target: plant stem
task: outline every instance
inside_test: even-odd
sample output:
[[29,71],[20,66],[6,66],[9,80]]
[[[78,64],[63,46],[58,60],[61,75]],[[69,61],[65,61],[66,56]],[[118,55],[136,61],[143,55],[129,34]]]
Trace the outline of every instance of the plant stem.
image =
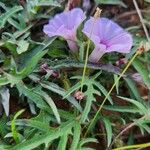
[[97,19],[98,17],[99,19],[102,10],[101,9],[97,7],[96,10],[96,11],[93,18],[94,18],[94,20],[91,28],[90,35],[87,42],[86,56],[85,61],[83,72],[82,76],[81,85],[81,93],[83,89],[84,80],[86,72],[87,65],[88,61],[89,52],[90,48],[90,45],[91,41],[90,41],[94,28],[95,23]]
[[96,20],[95,18],[91,29],[90,36],[88,39],[87,44],[86,55],[84,67],[82,76],[81,85],[81,93],[83,89],[84,80],[86,72],[87,65],[88,61],[89,52],[90,48],[90,42],[91,44],[90,38],[92,35],[92,31],[93,33],[94,25]]
[[133,2],[137,12],[140,19],[140,21],[141,23],[147,39],[150,43],[150,39],[147,28],[146,28],[142,15],[137,3],[136,0],[133,0]]
[[131,149],[135,148],[133,149],[138,148],[143,148],[150,147],[150,141],[149,143],[139,144],[133,145],[125,146],[118,148],[112,149],[115,150],[123,150]]

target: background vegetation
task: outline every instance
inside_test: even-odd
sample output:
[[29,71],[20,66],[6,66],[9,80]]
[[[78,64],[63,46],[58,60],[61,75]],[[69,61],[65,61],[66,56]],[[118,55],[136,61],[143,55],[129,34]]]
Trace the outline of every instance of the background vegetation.
[[[142,148],[150,146],[149,140],[150,132],[150,70],[149,34],[150,28],[150,0],[137,0],[138,10],[132,0],[97,0],[93,1],[83,0],[60,1],[52,0],[0,0],[0,32],[1,36],[0,43],[0,134],[0,150],[31,150],[29,149],[44,150],[48,149],[55,150],[87,150],[94,149],[101,150],[117,148],[115,150],[123,149]],[[107,54],[101,59],[101,63],[97,64],[88,63],[87,68],[89,75],[85,76],[83,92],[84,97],[80,101],[74,94],[79,91],[84,63],[86,47],[86,40],[81,33],[82,25],[78,30],[78,37],[79,53],[75,56],[71,54],[65,40],[59,37],[48,38],[42,31],[43,25],[47,23],[48,19],[61,12],[67,7],[80,7],[85,11],[88,16],[93,15],[98,5],[102,10],[102,16],[112,19],[133,35],[134,44],[130,54],[124,55],[117,53],[113,53]],[[88,128],[89,124],[99,108],[112,85],[116,81],[126,64],[133,56],[141,45],[144,46],[144,52],[134,60],[123,77],[116,85],[112,93],[108,95],[108,99],[92,125]],[[142,13],[142,19],[139,18],[138,11]],[[146,27],[146,31],[144,30],[141,21]]]

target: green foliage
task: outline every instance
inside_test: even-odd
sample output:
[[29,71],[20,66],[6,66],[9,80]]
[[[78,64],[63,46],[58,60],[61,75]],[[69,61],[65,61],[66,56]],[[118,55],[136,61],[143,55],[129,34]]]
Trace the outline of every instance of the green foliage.
[[2,27],[3,29],[8,19],[14,15],[14,14],[23,9],[21,6],[14,6],[14,7],[8,10],[6,11],[8,12],[3,13],[0,17],[0,30]]
[[[57,85],[53,83],[47,82],[43,82],[45,83],[41,83],[41,86],[44,87],[44,88],[49,90],[62,96],[63,98],[66,94],[66,91]],[[74,97],[70,96],[66,97],[66,99],[72,104],[81,112],[82,112],[82,108],[81,107],[77,102]]]
[[40,45],[26,53],[22,54],[18,60],[19,62],[18,71],[15,73],[23,78],[27,76],[27,75],[31,73],[36,66],[40,59],[46,54],[48,50],[45,50],[53,41],[55,38],[51,38],[53,39],[48,39],[46,40]]
[[146,2],[150,3],[150,0],[145,0]]
[[20,116],[24,111],[25,110],[20,110],[20,111],[16,113],[11,123],[11,128],[13,137],[16,143],[19,143],[20,139],[19,141],[19,137],[16,129],[15,122],[18,116]]
[[[123,57],[128,61],[134,54],[142,41],[146,43],[146,38],[144,38],[140,22],[134,26],[129,27],[126,29],[132,33],[134,42],[131,52],[125,56],[121,54],[107,54],[99,61],[103,63],[92,63],[88,62],[86,75],[83,85],[83,98],[81,101],[75,96],[76,92],[80,92],[81,82],[81,76],[84,66],[85,52],[87,45],[87,37],[82,33],[83,23],[77,30],[77,37],[76,42],[80,50],[75,54],[69,51],[67,43],[62,37],[55,37],[49,38],[42,32],[43,25],[47,23],[49,18],[51,18],[58,13],[63,11],[67,5],[66,1],[54,0],[1,0],[0,5],[0,32],[1,36],[0,43],[0,150],[29,150],[33,149],[42,150],[54,149],[59,150],[91,150],[100,145],[104,149],[109,148],[116,136],[121,132],[124,127],[137,126],[136,130],[133,136],[129,135],[129,139],[124,140],[124,134],[116,140],[114,146],[133,144],[136,141],[134,137],[135,134],[140,134],[144,135],[146,132],[150,134],[150,121],[149,117],[150,108],[149,97],[150,81],[150,53],[147,47],[144,53],[136,58],[121,80],[117,83],[116,88],[108,97],[108,100],[102,108],[91,127],[89,132],[85,135],[88,125],[107,94],[112,85],[118,78],[126,64],[116,66],[116,61]],[[113,16],[117,18],[113,9],[118,9],[120,13],[126,13],[131,5],[122,0],[94,0],[91,5],[99,5],[103,8],[102,15],[110,17]],[[143,21],[149,29],[149,0],[146,0],[142,8]],[[124,17],[121,16],[123,20],[117,19],[117,22],[125,26],[128,25],[128,21],[124,21]],[[93,14],[92,7],[86,14]],[[90,53],[94,47],[94,44],[90,44]],[[138,74],[138,81],[133,76],[134,74]],[[100,139],[105,139],[103,143]],[[111,9],[112,5],[116,6]],[[141,95],[142,92],[146,95]],[[109,7],[111,11],[108,11]]]
[[149,72],[147,68],[143,66],[142,62],[140,60],[136,59],[133,63],[134,68],[138,71],[143,79],[144,83],[146,84],[149,89],[150,89],[150,79]]
[[28,12],[33,14],[37,14],[38,10],[41,8],[39,7],[46,6],[54,6],[57,7],[55,6],[60,7],[60,5],[57,1],[53,0],[31,0],[33,1],[27,0],[27,8]]
[[74,125],[74,121],[70,121],[72,122],[68,122],[64,124],[63,124],[59,127],[50,131],[47,133],[40,135],[36,136],[29,140],[16,145],[9,150],[17,150],[21,149],[24,150],[31,149],[35,148],[44,143],[46,147],[52,140],[53,140],[58,138],[64,134],[67,134],[65,133],[69,134],[71,131],[72,126]]
[[139,101],[141,101],[139,100],[143,101],[140,95],[137,87],[136,88],[136,84],[132,79],[128,78],[125,78],[125,80],[127,84],[128,85],[131,92],[132,92],[131,96]]
[[[82,62],[72,60],[68,59],[69,60],[56,60],[52,61],[50,60],[46,60],[48,65],[49,65],[51,69],[56,69],[71,68],[71,67],[78,68],[82,68],[84,67],[84,63]],[[109,64],[94,64],[89,62],[87,65],[87,68],[95,70],[101,70],[116,74],[120,74],[121,70],[117,67],[113,65]]]
[[[84,93],[84,97],[86,98],[86,102],[83,112],[81,116],[81,122],[83,123],[88,119],[88,115],[91,109],[92,103],[92,102],[96,102],[96,98],[95,98],[94,94],[101,96],[101,93],[105,95],[106,97],[107,93],[107,90],[99,83],[95,81],[95,77],[96,79],[98,75],[99,76],[100,73],[96,74],[94,77],[90,78],[86,77],[85,78],[83,85],[84,86],[88,87],[87,88],[87,89]],[[66,94],[64,98],[66,98],[66,97],[80,88],[81,84],[79,81],[77,84],[73,86],[67,91],[67,96]],[[112,102],[112,100],[110,96],[109,95],[108,99],[110,102],[111,104]],[[81,77],[77,76],[79,77],[73,77],[73,79],[81,79]]]
[[[72,130],[73,130],[73,134],[72,141],[70,147],[70,149],[74,150],[78,149],[78,145],[80,145],[80,149],[81,148],[83,144],[79,144],[80,142],[80,133],[81,127],[79,123],[75,120],[71,120],[61,124],[61,126],[57,127],[50,128],[46,123],[46,122],[39,121],[38,122],[36,118],[35,120],[16,120],[16,124],[20,126],[24,126],[24,125],[39,129],[40,130],[42,129],[44,132],[32,138],[27,141],[24,141],[17,144],[11,148],[8,149],[13,150],[15,150],[13,149],[19,150],[20,148],[24,150],[36,148],[42,144],[44,144],[42,149],[47,148],[49,148],[48,147],[52,141],[57,139],[59,142],[57,149],[60,149],[65,150],[67,143],[69,135],[71,139],[72,134]],[[84,142],[85,143],[88,141],[96,142],[97,141],[92,138]]]
[[110,120],[106,118],[103,118],[103,121],[105,125],[107,137],[107,146],[108,148],[111,143],[113,133],[112,132],[112,128]]
[[60,116],[58,112],[57,108],[54,102],[50,96],[45,92],[41,90],[38,90],[37,93],[40,93],[41,97],[43,97],[48,104],[51,108],[56,118],[58,123],[60,123],[61,119],[60,121]]
[[28,50],[29,44],[28,42],[24,40],[20,40],[18,43],[18,45],[17,50],[16,50],[18,54],[20,54]]

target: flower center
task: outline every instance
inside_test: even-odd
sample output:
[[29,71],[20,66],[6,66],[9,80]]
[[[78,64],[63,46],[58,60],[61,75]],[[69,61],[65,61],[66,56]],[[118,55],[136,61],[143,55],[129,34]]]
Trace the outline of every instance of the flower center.
[[105,45],[107,49],[108,45],[107,42],[105,40],[101,40],[100,43],[101,44]]

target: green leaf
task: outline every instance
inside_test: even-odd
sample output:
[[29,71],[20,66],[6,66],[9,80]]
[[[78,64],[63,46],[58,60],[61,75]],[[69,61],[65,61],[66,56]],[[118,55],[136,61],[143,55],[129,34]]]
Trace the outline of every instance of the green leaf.
[[141,103],[136,100],[135,100],[128,98],[119,96],[117,96],[123,100],[127,101],[133,104],[140,110],[141,114],[146,114],[148,111],[146,107]]
[[15,115],[11,123],[11,128],[13,137],[17,144],[18,142],[19,144],[20,139],[19,141],[19,138],[16,127],[15,122],[18,116],[20,116],[25,110],[24,109],[19,111],[15,114]]
[[21,78],[17,76],[15,76],[11,74],[5,73],[6,78],[7,78],[9,84],[10,82],[11,86],[13,86],[18,83],[20,82]]
[[17,12],[23,9],[23,7],[21,6],[14,6],[14,7],[8,10],[6,11],[8,12],[3,13],[0,17],[0,29],[4,27],[7,20],[11,17]]
[[38,135],[29,140],[23,142],[16,145],[9,149],[7,150],[30,150],[35,148],[44,143],[46,145],[48,145],[48,143],[58,138],[67,133],[70,133],[70,131],[72,128],[74,124],[74,121],[69,121],[63,124],[59,127],[50,132],[45,133],[47,134]]
[[[34,119],[17,119],[15,122],[15,124],[20,126],[31,127],[37,129],[46,133],[51,131],[53,129],[49,127],[49,123],[39,121],[33,118]],[[7,123],[8,125],[10,124],[8,123]]]
[[54,102],[49,95],[45,92],[41,90],[36,92],[38,92],[37,95],[39,93],[41,97],[43,97],[48,104],[51,108],[56,118],[58,123],[60,124],[61,120],[60,121],[60,116],[58,112],[57,108]]
[[83,138],[79,143],[79,148],[80,148],[86,144],[87,143],[92,143],[90,142],[98,143],[97,139],[93,138]]
[[[83,111],[81,117],[81,123],[83,123],[88,119],[88,115],[91,109],[92,102],[95,101],[96,101],[94,94],[99,95],[101,95],[102,92],[104,95],[107,95],[108,92],[107,91],[101,84],[95,81],[95,78],[101,73],[98,73],[98,74],[91,78],[92,77],[88,78],[90,77],[85,77],[83,85],[84,86],[88,87],[86,88],[88,89],[84,92],[84,96],[86,99],[86,103]],[[64,96],[65,98],[70,95],[70,94],[74,92],[78,89],[79,89],[81,85],[80,80],[78,83],[73,86],[67,91],[65,96]],[[75,76],[77,77],[73,77],[72,79],[79,79],[79,80],[83,77],[79,76]],[[112,104],[112,100],[110,96],[109,95],[108,99]],[[96,88],[95,90],[95,86],[99,89],[97,90]]]
[[124,79],[128,85],[130,89],[130,90],[133,94],[135,99],[139,100],[137,101],[142,101],[142,99],[140,95],[136,85],[134,81],[132,79],[128,78],[124,78]]
[[9,81],[6,76],[2,76],[1,78],[0,76],[0,87],[9,83]]
[[31,58],[33,59],[25,62],[26,64],[25,68],[23,68],[19,73],[18,71],[16,72],[17,76],[21,76],[19,77],[24,78],[32,72],[41,58],[48,52],[46,51],[41,51],[37,53]]
[[69,120],[76,118],[76,115],[68,111],[61,110],[57,111],[59,112],[60,115],[61,113],[61,118],[63,118]]
[[[17,23],[19,22],[15,20],[11,18],[8,19],[9,24],[10,24],[20,31],[21,31],[26,27],[26,23],[25,20],[21,20],[21,23],[20,20],[19,21],[20,23]],[[19,14],[17,15],[17,19],[21,19],[19,18],[22,16],[24,16]]]
[[84,93],[87,99],[86,98],[86,103],[82,114],[81,117],[81,123],[83,123],[88,119],[88,115],[91,109],[92,103],[94,100],[95,102],[95,97],[93,95],[93,90],[94,90],[93,86],[89,85],[88,85],[86,93]]
[[73,128],[74,132],[73,133],[73,140],[71,144],[70,150],[77,150],[78,144],[80,140],[81,131],[81,127],[79,123],[79,122],[76,121]]
[[150,3],[150,0],[145,0],[146,2]]
[[67,143],[68,137],[68,133],[67,133],[63,135],[62,135],[60,139],[59,144],[57,148],[57,150],[66,150]]
[[10,146],[3,144],[0,142],[0,149],[3,150],[8,150]]
[[60,7],[62,6],[55,0],[39,0],[39,2],[35,5],[38,6],[54,6],[57,7],[55,6]]
[[[95,93],[99,95],[100,93],[100,92],[94,89],[93,84],[95,81],[93,79],[86,77],[85,78],[83,85],[88,87],[87,88],[86,92],[84,92],[84,97],[86,98],[86,102],[85,107],[82,113],[80,122],[82,123],[86,122],[85,121],[88,117],[88,113],[90,112],[91,106],[93,101],[95,101],[95,98],[93,94],[95,94]],[[69,96],[72,92],[76,91],[81,85],[81,84],[79,81],[78,83],[74,85],[74,86],[69,89],[64,97],[65,97]],[[81,77],[82,76],[77,76],[77,77],[72,78],[75,79],[79,79],[80,81]]]
[[[40,83],[42,87],[51,91],[58,94],[59,96],[60,94],[63,98],[66,94],[66,90],[65,90],[57,85],[58,84],[55,84],[51,82],[45,81],[46,82],[42,82]],[[72,104],[81,112],[82,112],[82,109],[80,105],[75,99],[74,97],[70,96],[66,97],[66,99]],[[69,118],[74,117],[72,115],[67,112],[67,113],[61,110],[61,115],[65,116],[65,118]],[[38,80],[39,82],[40,79],[38,77],[35,79],[32,77],[31,79],[36,82]],[[30,76],[31,78],[31,75]]]
[[13,34],[15,38],[16,39],[28,32],[31,28],[31,26],[32,28],[34,24],[32,22],[29,26],[21,30],[22,31],[17,31]]
[[118,78],[118,75],[114,74],[114,83],[116,83],[115,89],[116,87],[117,94],[119,94],[119,82],[120,81],[116,82]]
[[[99,87],[99,90],[105,95],[103,96],[107,96],[108,92],[107,91],[100,83],[96,82],[94,82],[94,84],[98,89]],[[109,94],[108,99],[111,104],[113,104],[112,98],[111,98]]]
[[[55,84],[51,82],[47,82],[49,81],[41,83],[41,86],[45,88],[58,94],[62,96],[63,98],[66,94],[66,91],[62,88]],[[74,97],[70,96],[69,95],[66,99],[72,104],[81,112],[82,112],[82,108],[81,107],[75,99]]]
[[135,107],[131,106],[114,106],[116,105],[110,106],[106,106],[106,104],[103,108],[107,110],[115,111],[123,113],[139,113],[140,115],[140,111],[137,107],[133,106]]
[[150,129],[149,125],[145,124],[138,124],[140,123],[136,124],[139,126],[149,133],[150,133]]
[[25,96],[29,98],[29,100],[35,103],[37,107],[41,108],[42,109],[47,111],[48,113],[49,111],[49,107],[48,106],[41,96],[34,91],[34,89],[29,89],[26,85],[25,87],[24,83],[23,83],[19,82],[21,83],[16,84],[18,90],[21,96],[23,94]]
[[4,140],[5,135],[8,133],[8,129],[6,128],[9,126],[6,125],[8,121],[8,116],[7,118],[4,114],[2,117],[1,115],[0,122],[0,129],[1,141]]
[[62,58],[67,56],[65,52],[66,47],[65,43],[64,43],[61,41],[56,39],[51,45],[50,50],[49,48],[48,55],[51,57],[55,57],[53,58],[58,57]]
[[66,95],[64,95],[63,99],[67,98],[67,97],[80,88],[81,84],[79,81],[78,83],[73,86],[68,90],[67,89]]
[[46,40],[45,40],[43,44],[45,45],[43,45],[37,46],[37,47],[26,53],[24,53],[19,57],[20,58],[16,61],[19,62],[18,71],[16,74],[21,76],[23,78],[25,77],[32,72],[41,58],[46,54],[48,50],[44,50],[55,40],[55,38],[51,38]]
[[110,120],[105,117],[102,118],[104,123],[107,135],[107,146],[108,148],[111,143],[112,138],[113,134],[112,133],[112,129],[111,122],[109,121]]
[[30,1],[30,0],[27,2],[27,11],[32,17],[33,13],[34,15],[37,14],[37,13],[40,8],[40,7],[45,6],[49,6],[50,7],[51,6],[58,7],[62,6],[55,0],[34,0]]
[[55,58],[56,57],[66,57],[67,56],[63,50],[61,49],[52,49],[48,51],[48,55],[51,57]]
[[28,50],[29,44],[28,42],[24,40],[20,40],[18,43],[18,45],[17,50],[16,50],[18,54],[20,54]]
[[[84,62],[82,62],[71,60],[58,60],[52,61],[48,59],[45,60],[51,69],[57,69],[70,68],[74,67],[75,68],[84,68]],[[106,65],[100,64],[88,63],[87,65],[87,69],[88,68],[96,70],[104,70],[104,71],[116,74],[120,74],[121,72],[121,70],[117,67],[110,64],[104,64]]]
[[143,79],[144,82],[147,86],[149,90],[150,88],[150,74],[148,70],[147,68],[146,70],[146,68],[143,64],[139,59],[135,59],[132,64],[133,64],[134,67],[139,73]]

